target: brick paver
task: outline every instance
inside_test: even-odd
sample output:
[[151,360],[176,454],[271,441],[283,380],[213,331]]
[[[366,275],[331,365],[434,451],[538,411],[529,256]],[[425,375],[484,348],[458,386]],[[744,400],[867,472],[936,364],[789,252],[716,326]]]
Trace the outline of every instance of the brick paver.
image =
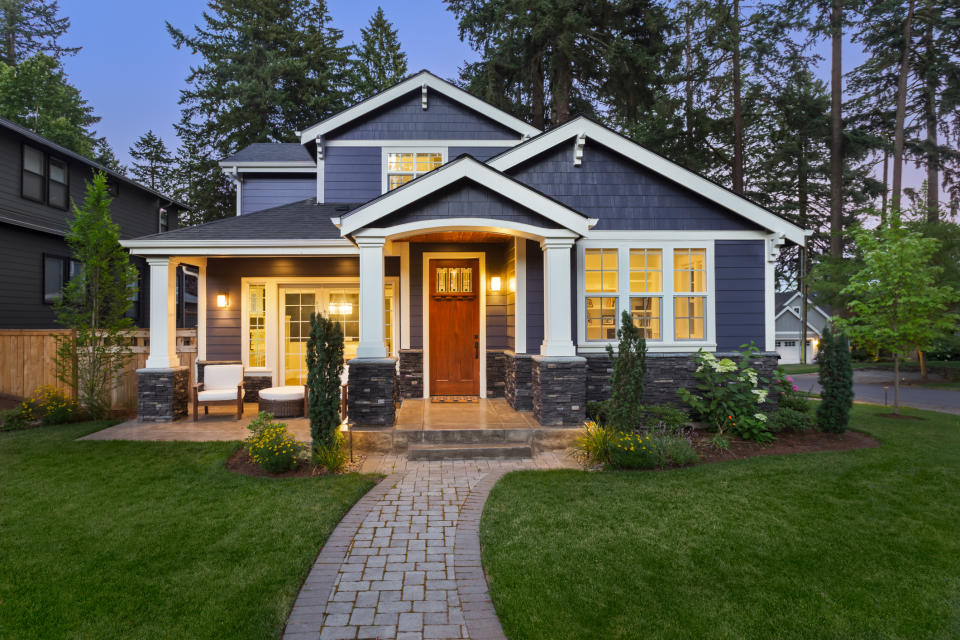
[[379,467],[395,471],[358,502],[338,526],[322,550],[297,599],[288,620],[284,636],[286,640],[350,639],[373,638],[405,640],[470,638],[477,640],[505,638],[494,610],[480,562],[479,523],[483,505],[492,486],[506,472],[515,469],[551,466],[561,460],[410,462],[398,457],[378,461]]

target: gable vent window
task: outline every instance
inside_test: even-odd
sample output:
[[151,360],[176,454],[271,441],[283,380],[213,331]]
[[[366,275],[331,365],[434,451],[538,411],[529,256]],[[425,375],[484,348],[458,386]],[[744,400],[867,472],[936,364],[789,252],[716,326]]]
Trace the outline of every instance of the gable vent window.
[[22,194],[24,198],[39,202],[44,202],[45,162],[44,153],[37,149],[27,146],[23,146]]
[[427,151],[423,152],[387,152],[386,157],[386,191],[390,191],[414,179],[439,167],[443,164],[443,153],[439,151]]

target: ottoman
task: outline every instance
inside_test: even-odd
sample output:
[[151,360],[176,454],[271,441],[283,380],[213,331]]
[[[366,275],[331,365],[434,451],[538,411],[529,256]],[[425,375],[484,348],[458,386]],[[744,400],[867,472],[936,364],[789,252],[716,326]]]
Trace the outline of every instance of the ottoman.
[[306,404],[306,396],[305,387],[301,385],[290,385],[292,386],[270,387],[259,391],[259,410],[271,413],[277,418],[298,417],[307,415]]

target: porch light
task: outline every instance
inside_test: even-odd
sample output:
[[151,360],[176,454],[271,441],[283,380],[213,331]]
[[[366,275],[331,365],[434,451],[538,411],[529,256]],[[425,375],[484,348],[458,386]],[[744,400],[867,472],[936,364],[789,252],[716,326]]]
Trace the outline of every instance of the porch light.
[[224,308],[228,307],[229,303],[229,297],[227,293],[218,293],[216,297],[216,306],[219,308]]
[[509,291],[511,292],[515,292],[516,290],[516,278],[512,276],[509,280]]
[[490,291],[495,292],[499,292],[501,289],[501,278],[498,276],[493,276],[490,280]]
[[331,315],[351,315],[353,311],[353,304],[350,302],[332,302],[329,306],[329,311]]

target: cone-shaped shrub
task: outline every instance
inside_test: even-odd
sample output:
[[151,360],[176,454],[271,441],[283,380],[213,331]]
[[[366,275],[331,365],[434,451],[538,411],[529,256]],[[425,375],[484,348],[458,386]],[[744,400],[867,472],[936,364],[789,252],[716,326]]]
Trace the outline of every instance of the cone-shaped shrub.
[[619,341],[616,356],[611,346],[607,347],[608,354],[613,360],[613,371],[611,377],[611,395],[605,407],[605,415],[610,425],[619,430],[633,430],[640,426],[644,418],[643,393],[643,379],[646,372],[646,341],[640,329],[635,326],[629,312],[623,311],[620,329],[618,333]]
[[307,384],[308,394],[308,408],[312,441],[315,449],[319,447],[330,448],[337,444],[336,434],[340,424],[340,397],[341,375],[343,371],[343,335],[339,324],[320,314],[312,313],[310,318],[311,330],[307,343],[306,361],[308,372]]
[[848,340],[844,334],[834,332],[827,326],[820,340],[817,361],[819,368],[818,381],[821,386],[821,402],[816,411],[817,424],[821,431],[833,433],[843,433],[847,428],[854,395],[853,390],[853,374]]

